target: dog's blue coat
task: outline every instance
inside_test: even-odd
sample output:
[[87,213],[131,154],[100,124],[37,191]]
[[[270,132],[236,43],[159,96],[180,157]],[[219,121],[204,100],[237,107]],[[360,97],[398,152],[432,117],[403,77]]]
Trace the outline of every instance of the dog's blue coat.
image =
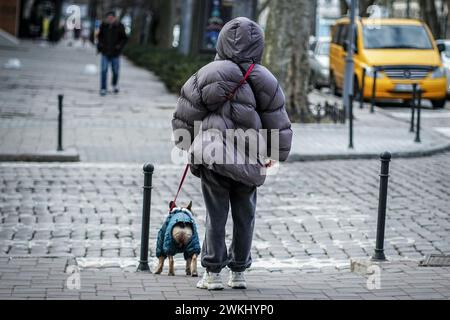
[[[166,219],[166,220],[159,231],[157,240],[156,253],[157,258],[162,257],[173,256],[178,253],[184,253],[184,258],[186,259],[190,258],[194,254],[200,254],[200,244],[196,224],[191,214],[186,211],[179,208],[174,208]],[[187,246],[180,248],[172,238],[172,229],[178,222],[182,222],[191,224],[193,230],[193,234],[191,239]]]

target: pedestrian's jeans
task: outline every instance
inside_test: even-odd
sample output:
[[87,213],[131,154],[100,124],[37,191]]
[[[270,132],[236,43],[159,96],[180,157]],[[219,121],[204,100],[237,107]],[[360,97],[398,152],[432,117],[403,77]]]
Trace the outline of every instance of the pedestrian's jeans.
[[102,55],[101,62],[101,90],[107,90],[107,77],[109,65],[111,64],[113,78],[112,76],[112,84],[114,87],[117,86],[119,78],[119,74],[120,60],[119,56],[114,57],[110,57],[105,55]]
[[[201,264],[210,272],[219,273],[227,265],[233,272],[242,272],[251,266],[251,248],[255,219],[255,215],[257,196],[257,191],[256,187],[250,187],[226,177],[220,175],[204,167],[201,167],[201,185],[206,208],[206,229],[201,256]],[[225,228],[231,203],[231,208],[233,223],[233,233],[231,245],[228,254],[225,239]]]

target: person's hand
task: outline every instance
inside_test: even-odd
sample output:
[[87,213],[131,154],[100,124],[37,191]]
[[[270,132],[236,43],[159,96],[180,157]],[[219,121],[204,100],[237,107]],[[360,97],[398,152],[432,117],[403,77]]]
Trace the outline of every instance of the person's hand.
[[276,161],[271,159],[267,162],[266,161],[265,167],[268,168],[269,168],[273,167],[276,163]]

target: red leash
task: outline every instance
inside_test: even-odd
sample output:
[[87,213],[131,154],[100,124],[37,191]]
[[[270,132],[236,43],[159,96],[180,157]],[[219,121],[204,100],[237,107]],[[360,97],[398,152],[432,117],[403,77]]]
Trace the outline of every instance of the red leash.
[[234,96],[238,89],[245,83],[253,69],[255,65],[256,64],[251,64],[249,68],[244,76],[244,77],[240,82],[238,86],[231,92],[228,94],[227,99],[227,100],[231,100]]
[[183,184],[187,175],[189,167],[189,164],[187,164],[184,171],[182,178],[179,185],[178,190],[175,197],[173,201],[170,202],[170,211],[172,211],[176,206],[176,201],[179,194],[181,190]]
[[[174,200],[170,202],[170,211],[172,211],[176,206],[176,201],[183,185],[188,172],[189,167],[188,163],[186,166],[181,180],[176,194]],[[255,65],[256,64],[251,64],[244,77],[240,82],[238,86],[227,96],[227,100],[231,100],[234,96],[238,89],[245,83],[253,69]]]

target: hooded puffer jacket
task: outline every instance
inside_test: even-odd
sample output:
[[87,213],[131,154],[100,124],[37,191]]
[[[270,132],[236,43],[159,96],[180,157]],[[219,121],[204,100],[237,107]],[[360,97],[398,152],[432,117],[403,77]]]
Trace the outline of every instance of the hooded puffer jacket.
[[[256,163],[248,161],[243,163],[236,159],[242,157],[248,158],[248,151],[244,151],[244,155],[234,155],[235,163],[215,164],[208,156],[210,152],[204,152],[205,148],[211,150],[211,143],[227,144],[217,139],[204,138],[194,132],[194,122],[201,122],[201,133],[213,128],[225,136],[227,129],[258,130],[267,128],[267,136],[258,135],[257,139],[264,139],[263,143],[259,144],[258,153],[264,155],[271,147],[271,130],[279,130],[279,144],[273,143],[279,153],[279,161],[285,161],[289,155],[292,139],[291,124],[285,109],[285,96],[277,80],[268,69],[261,65],[264,46],[263,32],[257,23],[243,17],[239,17],[228,22],[221,30],[216,47],[217,53],[215,60],[202,68],[189,79],[182,88],[172,122],[176,144],[179,148],[190,151],[197,162],[200,157],[202,163],[217,173],[231,178],[244,184],[252,186],[261,186],[265,180],[265,171],[259,157]],[[251,64],[255,65],[247,81],[237,89],[233,97],[229,98],[229,94],[236,89]],[[187,129],[190,134],[190,141],[184,141],[178,129]],[[193,165],[190,170],[198,176],[198,165]],[[199,144],[195,142],[200,136],[203,143]]]

